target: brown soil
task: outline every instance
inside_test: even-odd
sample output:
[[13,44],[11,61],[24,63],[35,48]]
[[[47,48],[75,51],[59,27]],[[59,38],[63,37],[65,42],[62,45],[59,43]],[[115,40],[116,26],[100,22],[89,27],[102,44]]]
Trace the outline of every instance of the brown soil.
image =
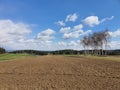
[[120,62],[111,61],[103,60],[94,60],[81,57],[77,57],[57,56],[53,56],[48,55],[48,56],[28,57],[16,60],[0,62],[0,90],[120,90]]

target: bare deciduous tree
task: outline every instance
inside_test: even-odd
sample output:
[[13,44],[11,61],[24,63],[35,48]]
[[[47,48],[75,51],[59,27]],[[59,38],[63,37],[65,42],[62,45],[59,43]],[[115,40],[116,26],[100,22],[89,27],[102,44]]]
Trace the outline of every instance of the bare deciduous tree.
[[[82,46],[83,45],[85,53],[86,54],[84,55],[89,54],[89,48],[93,49],[92,50],[92,53],[90,54],[99,55],[107,55],[107,50],[106,50],[108,46],[108,42],[110,41],[110,35],[108,30],[104,30],[106,31],[96,32],[93,33],[93,34],[86,36],[85,35],[81,41]],[[105,48],[105,53],[103,52],[103,48]]]

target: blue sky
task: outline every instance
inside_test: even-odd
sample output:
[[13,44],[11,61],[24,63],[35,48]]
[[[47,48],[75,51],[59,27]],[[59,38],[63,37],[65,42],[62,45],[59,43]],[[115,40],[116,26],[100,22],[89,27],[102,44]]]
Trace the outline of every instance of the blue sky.
[[33,0],[0,0],[0,46],[7,48],[5,49],[10,49],[14,50],[19,49],[28,49],[43,50],[47,50],[68,49],[75,49],[79,50],[83,49],[81,45],[80,44],[80,39],[84,36],[96,31],[106,30],[104,29],[108,28],[112,37],[109,49],[119,49],[120,47],[120,0]]

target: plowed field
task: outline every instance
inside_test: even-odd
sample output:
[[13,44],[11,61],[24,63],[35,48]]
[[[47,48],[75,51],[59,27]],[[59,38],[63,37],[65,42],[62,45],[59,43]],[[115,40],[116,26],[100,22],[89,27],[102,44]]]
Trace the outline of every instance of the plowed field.
[[120,90],[120,62],[114,61],[100,60],[90,59],[82,57],[77,57],[59,56],[55,56],[49,55],[47,56],[28,57],[17,59],[19,60],[5,61],[1,61],[0,64],[0,90]]

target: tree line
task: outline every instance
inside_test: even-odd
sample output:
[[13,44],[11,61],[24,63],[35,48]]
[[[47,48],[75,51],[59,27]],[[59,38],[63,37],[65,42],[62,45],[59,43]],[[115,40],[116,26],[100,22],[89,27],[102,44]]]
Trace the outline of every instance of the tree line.
[[[77,50],[68,49],[64,50],[58,50],[49,52],[49,54],[56,55],[81,55],[85,54],[85,51],[83,50]],[[120,49],[115,49],[117,50],[104,50],[102,51],[104,55],[107,51],[107,55],[120,55]],[[91,53],[95,51],[93,50],[86,50],[88,56],[88,51],[90,55],[91,54],[93,54]]]
[[[7,53],[21,54],[28,53],[26,54],[40,55],[49,55],[47,54],[56,55],[82,55],[86,52],[83,50],[77,50],[67,49],[63,50],[49,51],[45,51],[31,50],[17,50],[9,52],[7,52],[4,48],[0,48],[0,54]],[[103,50],[103,53],[107,52],[107,55],[120,55],[120,49],[116,49],[118,50]],[[85,51],[91,53],[94,51],[92,50],[87,50]]]
[[10,53],[19,54],[24,53],[36,55],[47,55],[49,53],[47,51],[43,51],[33,50],[18,50],[9,52]]
[[5,48],[0,47],[0,54],[6,53],[6,52]]

